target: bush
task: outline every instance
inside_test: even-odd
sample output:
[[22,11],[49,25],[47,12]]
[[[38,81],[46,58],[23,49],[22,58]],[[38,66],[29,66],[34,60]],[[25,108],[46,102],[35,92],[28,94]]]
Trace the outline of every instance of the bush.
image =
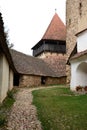
[[82,88],[82,86],[77,86],[76,89],[76,91],[82,91],[83,86]]
[[13,98],[13,92],[12,91],[8,91],[7,93],[7,97],[10,98],[14,99]]
[[6,117],[4,116],[0,116],[0,126],[1,126],[5,125],[6,121]]
[[87,86],[86,87],[85,85],[84,90],[87,91]]
[[14,96],[14,94],[18,91],[14,89],[12,90],[7,92],[7,96],[2,103],[1,105],[0,103],[0,130],[6,130],[4,128],[6,124],[7,120],[7,116],[11,108],[15,101]]

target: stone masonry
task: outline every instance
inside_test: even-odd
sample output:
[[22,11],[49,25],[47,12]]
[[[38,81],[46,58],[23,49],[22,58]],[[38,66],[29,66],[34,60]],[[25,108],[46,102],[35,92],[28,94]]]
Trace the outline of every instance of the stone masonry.
[[36,76],[32,75],[34,76],[30,75],[24,75],[20,76],[20,81],[19,86],[24,87],[38,86],[42,85],[41,84],[41,77],[40,76]]
[[42,53],[36,57],[41,58],[43,58],[41,59],[48,58],[50,56],[54,57],[57,56],[62,58],[66,57],[66,55],[61,53],[51,52],[44,52]]
[[59,84],[66,84],[66,77],[55,78],[51,77],[47,77],[46,81],[46,85],[50,85]]
[[[42,85],[41,82],[41,76],[36,76],[32,75],[34,76],[30,75],[22,75],[20,78],[19,86],[24,87],[35,87],[33,86],[37,87],[35,86],[41,86]],[[65,84],[66,82],[66,76],[62,77],[58,77],[60,78],[56,77],[44,77],[46,78],[45,83],[45,85],[49,85],[60,84]]]
[[[67,58],[65,59],[68,59],[70,55],[76,44],[76,38],[75,34],[78,32],[80,27],[79,28],[78,23],[82,18],[82,17],[84,18],[87,14],[87,0],[67,0],[66,3],[66,25],[67,29],[66,42],[66,46]],[[70,66],[67,65],[66,67],[67,79],[67,83],[71,82],[70,81]],[[85,19],[84,22],[87,22]],[[83,22],[82,24],[84,24]]]

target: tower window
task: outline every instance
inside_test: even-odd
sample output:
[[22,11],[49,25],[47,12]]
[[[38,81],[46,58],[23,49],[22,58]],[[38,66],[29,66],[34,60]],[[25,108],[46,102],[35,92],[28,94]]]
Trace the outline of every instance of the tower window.
[[82,14],[82,3],[80,1],[79,6],[79,13],[81,17]]
[[69,19],[69,26],[71,23],[71,19]]

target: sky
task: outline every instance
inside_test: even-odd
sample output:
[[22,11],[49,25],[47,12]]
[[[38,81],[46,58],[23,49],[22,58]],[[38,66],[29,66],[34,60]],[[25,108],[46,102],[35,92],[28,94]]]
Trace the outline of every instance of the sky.
[[56,12],[64,23],[65,25],[65,8],[66,0],[0,0],[0,11],[2,14],[4,22],[5,30],[8,31],[9,38],[9,42],[14,44],[13,50],[14,49],[15,49],[26,54],[32,55],[32,51],[31,49],[34,45],[40,41],[44,34],[53,17],[55,13],[55,8],[56,10]]

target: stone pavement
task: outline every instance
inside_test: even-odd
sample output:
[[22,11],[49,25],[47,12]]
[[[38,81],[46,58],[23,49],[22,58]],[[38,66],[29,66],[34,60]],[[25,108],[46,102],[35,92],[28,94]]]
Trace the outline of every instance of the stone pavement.
[[40,121],[37,118],[37,114],[35,106],[33,105],[32,104],[33,97],[31,91],[34,89],[24,88],[19,88],[19,90],[16,96],[16,101],[13,106],[9,116],[8,115],[8,120],[7,129],[10,130],[42,130]]

